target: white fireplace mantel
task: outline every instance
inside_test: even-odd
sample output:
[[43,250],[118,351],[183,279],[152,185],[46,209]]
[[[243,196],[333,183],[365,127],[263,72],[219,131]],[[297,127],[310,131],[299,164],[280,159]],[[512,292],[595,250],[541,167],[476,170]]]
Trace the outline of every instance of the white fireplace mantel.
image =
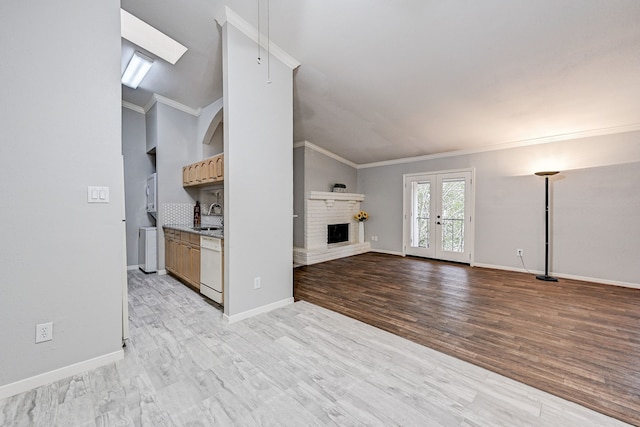
[[352,201],[358,201],[360,202],[364,200],[365,196],[364,194],[350,193],[325,192],[315,191],[311,191],[306,193],[307,199],[314,200],[329,200]]
[[338,224],[344,223],[355,224],[354,215],[360,211],[360,203],[364,201],[365,194],[312,191],[305,192],[305,248],[294,247],[294,263],[302,265],[307,265],[358,254],[370,251],[370,246],[368,242],[360,243],[360,231],[358,227],[349,226],[349,240],[343,243],[327,244],[327,228],[329,224]]
[[345,201],[350,202],[349,205],[350,208],[354,206],[356,202],[362,202],[365,196],[364,194],[350,193],[326,192],[315,191],[311,191],[306,193],[306,200],[324,200],[326,204],[329,208],[333,207],[335,201]]

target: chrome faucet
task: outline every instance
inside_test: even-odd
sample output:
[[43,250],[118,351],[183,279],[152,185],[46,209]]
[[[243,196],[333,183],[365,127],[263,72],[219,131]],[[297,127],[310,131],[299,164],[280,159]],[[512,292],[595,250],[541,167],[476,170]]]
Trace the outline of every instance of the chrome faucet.
[[217,203],[212,203],[209,208],[208,213],[207,215],[211,215],[211,211],[212,211],[214,207],[218,207],[222,212],[222,207],[221,205]]

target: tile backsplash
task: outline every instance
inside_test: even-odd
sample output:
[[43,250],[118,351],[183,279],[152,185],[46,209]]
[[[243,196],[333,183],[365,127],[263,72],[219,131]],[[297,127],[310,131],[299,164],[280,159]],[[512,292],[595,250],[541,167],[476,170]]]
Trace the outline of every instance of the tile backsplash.
[[161,207],[164,220],[164,224],[175,225],[189,225],[193,224],[193,218],[194,204],[180,203],[163,203]]
[[[193,218],[194,204],[182,203],[166,203],[161,205],[161,210],[164,220],[164,224],[169,225],[193,225]],[[201,206],[201,223],[205,225],[220,226],[223,224],[223,214],[207,215],[208,210],[210,205],[202,203]]]

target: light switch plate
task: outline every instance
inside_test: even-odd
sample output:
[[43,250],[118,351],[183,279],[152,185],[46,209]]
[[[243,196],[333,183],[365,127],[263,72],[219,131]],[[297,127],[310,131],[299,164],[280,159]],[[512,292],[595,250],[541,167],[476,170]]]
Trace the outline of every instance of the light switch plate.
[[109,203],[109,187],[88,186],[87,199],[88,203]]

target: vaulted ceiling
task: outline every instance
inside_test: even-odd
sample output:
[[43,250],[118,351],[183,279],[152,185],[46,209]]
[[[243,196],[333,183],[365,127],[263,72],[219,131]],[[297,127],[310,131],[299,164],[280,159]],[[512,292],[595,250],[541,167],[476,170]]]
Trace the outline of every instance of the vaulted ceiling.
[[[294,76],[294,141],[306,140],[359,164],[413,156],[465,150],[591,131],[614,132],[640,124],[640,0],[281,0],[122,0],[122,8],[177,40],[190,50],[173,66],[159,59],[138,89],[123,88],[123,100],[144,107],[154,92],[193,108],[204,107],[222,96],[221,32],[215,21],[218,9],[225,4],[257,28],[260,4],[260,30],[266,35],[268,6],[270,39],[301,63]],[[136,46],[123,39],[123,69]]]

